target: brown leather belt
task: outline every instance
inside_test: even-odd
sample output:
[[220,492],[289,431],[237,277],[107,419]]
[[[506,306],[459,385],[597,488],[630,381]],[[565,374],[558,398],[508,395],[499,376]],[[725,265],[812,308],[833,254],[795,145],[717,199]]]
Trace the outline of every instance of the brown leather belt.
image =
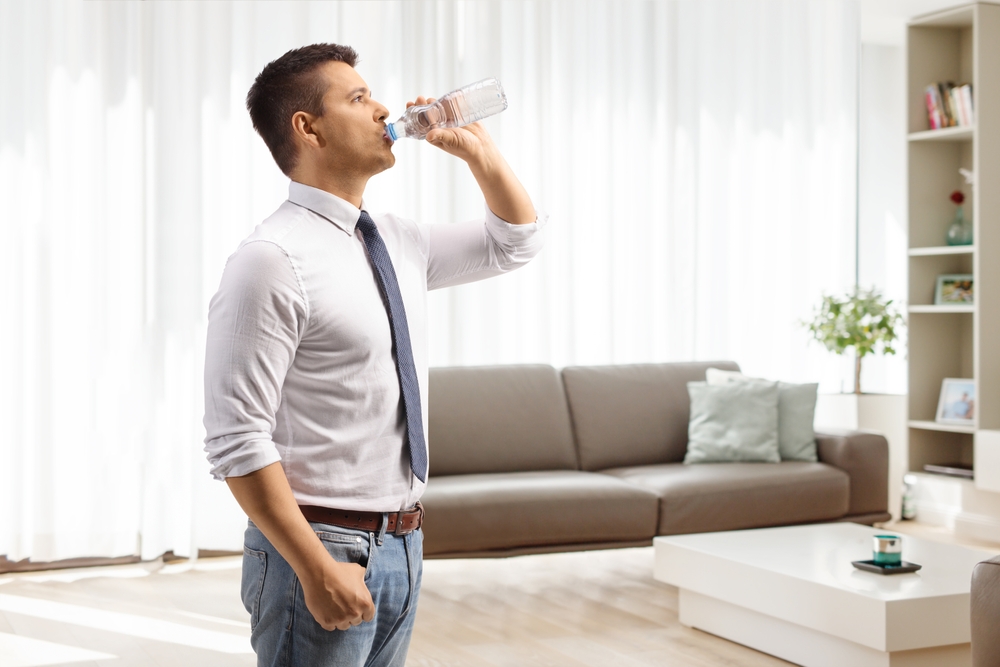
[[[301,512],[308,521],[373,532],[381,532],[381,522],[384,514],[377,512],[342,510],[317,506],[299,505]],[[418,502],[412,509],[389,513],[385,532],[396,535],[406,535],[421,527],[424,511],[422,505]]]

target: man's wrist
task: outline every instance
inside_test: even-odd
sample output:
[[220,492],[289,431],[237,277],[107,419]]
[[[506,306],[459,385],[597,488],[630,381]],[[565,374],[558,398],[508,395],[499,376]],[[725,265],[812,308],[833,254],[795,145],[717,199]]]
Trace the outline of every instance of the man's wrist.
[[343,588],[349,574],[348,569],[351,565],[359,568],[357,564],[337,562],[329,554],[324,551],[322,558],[307,564],[302,573],[296,573],[304,587],[314,590],[322,589],[329,590],[337,590]]
[[327,573],[331,565],[335,565],[336,561],[332,558],[320,541],[317,539],[318,544],[301,558],[299,562],[292,565],[294,571],[303,584],[319,584],[326,579]]
[[483,145],[480,150],[466,158],[466,162],[473,174],[477,179],[482,178],[488,179],[493,178],[501,171],[505,163],[503,158],[496,146],[491,142],[487,145]]

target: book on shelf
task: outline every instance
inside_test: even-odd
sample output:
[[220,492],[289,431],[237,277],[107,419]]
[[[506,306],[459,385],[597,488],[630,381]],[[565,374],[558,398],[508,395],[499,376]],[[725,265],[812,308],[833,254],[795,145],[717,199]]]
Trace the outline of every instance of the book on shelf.
[[952,127],[965,127],[975,125],[975,119],[972,89],[971,84],[956,84],[952,82],[942,82],[930,85],[925,90],[925,99],[930,129],[934,130]]
[[925,464],[923,467],[925,472],[969,479],[974,479],[974,473],[972,465],[963,463],[947,463],[945,464]]

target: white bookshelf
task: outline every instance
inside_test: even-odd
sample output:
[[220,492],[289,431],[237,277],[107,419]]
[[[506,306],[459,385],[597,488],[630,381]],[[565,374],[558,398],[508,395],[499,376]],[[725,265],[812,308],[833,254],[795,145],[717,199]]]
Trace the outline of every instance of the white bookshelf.
[[[1000,5],[974,3],[915,18],[907,28],[909,348],[909,470],[922,473],[924,464],[962,462],[974,465],[977,489],[1000,488],[1000,465],[981,469],[975,462],[1000,460],[1000,222],[1000,142]],[[945,81],[973,83],[975,126],[929,130],[924,94],[927,85]],[[977,387],[975,422],[969,426],[937,424],[934,420],[943,378],[973,378]],[[933,304],[937,275],[973,274],[975,304],[942,306]],[[948,195],[956,189],[966,194],[965,215],[973,218],[974,246],[946,247],[945,232],[955,212]],[[967,187],[959,168],[975,171],[977,185]]]

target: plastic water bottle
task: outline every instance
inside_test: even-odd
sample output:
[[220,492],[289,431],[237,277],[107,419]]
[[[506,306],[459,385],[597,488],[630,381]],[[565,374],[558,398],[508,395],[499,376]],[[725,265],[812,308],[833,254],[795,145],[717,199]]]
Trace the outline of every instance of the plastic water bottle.
[[500,81],[492,77],[460,88],[447,94],[428,105],[415,105],[408,108],[399,120],[386,126],[386,133],[394,142],[403,137],[423,139],[431,129],[460,127],[506,110],[508,103]]

